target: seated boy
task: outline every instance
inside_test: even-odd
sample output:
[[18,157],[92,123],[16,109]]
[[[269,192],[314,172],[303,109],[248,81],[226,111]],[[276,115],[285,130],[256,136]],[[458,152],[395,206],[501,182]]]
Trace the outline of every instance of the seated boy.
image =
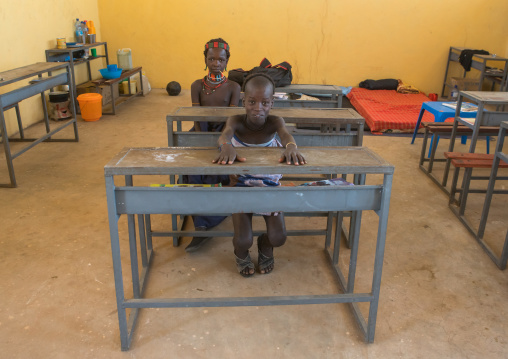
[[[193,82],[191,86],[191,92],[192,106],[238,106],[240,95],[240,87],[238,83],[228,80],[224,73],[230,56],[229,45],[221,38],[211,40],[205,44],[204,54],[205,64],[209,70],[208,74],[203,79],[199,79]],[[214,184],[218,183],[229,184],[229,176],[196,175],[183,177],[184,182],[191,184]],[[193,216],[193,220],[196,230],[206,231],[214,227],[223,221],[227,217],[221,216]],[[211,122],[195,122],[194,131],[213,132],[220,132],[225,125],[221,122],[217,123]],[[193,252],[197,250],[212,237],[204,235],[195,237],[185,249],[188,252]]]
[[[243,102],[247,114],[229,117],[218,142],[220,153],[212,162],[224,165],[233,164],[235,160],[243,162],[247,159],[237,157],[235,147],[275,147],[284,146],[285,150],[279,160],[288,164],[302,165],[306,163],[304,157],[299,153],[294,139],[287,130],[283,118],[268,114],[273,104],[273,97],[275,86],[271,78],[259,73],[248,76],[244,83],[245,96]],[[274,267],[273,248],[281,246],[285,243],[286,237],[284,218],[282,213],[267,213],[263,215],[268,232],[257,238],[258,254],[258,269],[261,274],[270,273]],[[245,277],[251,277],[254,273],[254,265],[249,254],[249,250],[253,243],[252,226],[252,213],[235,213],[233,217],[234,233],[233,242],[238,272]],[[241,175],[233,177],[234,185],[241,186],[278,186],[281,175]],[[280,137],[281,143],[275,138],[276,134]]]

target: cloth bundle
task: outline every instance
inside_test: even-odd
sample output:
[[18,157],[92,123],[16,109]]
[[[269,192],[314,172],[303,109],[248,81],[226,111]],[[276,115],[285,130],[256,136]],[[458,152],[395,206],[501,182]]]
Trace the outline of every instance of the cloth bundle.
[[389,79],[375,80],[367,79],[367,80],[360,82],[359,87],[371,90],[396,90],[398,85],[398,80],[394,79]]
[[489,55],[489,52],[484,50],[477,50],[465,49],[467,50],[462,50],[460,55],[459,56],[459,61],[460,63],[466,71],[470,71],[472,63],[472,59],[473,55],[478,54],[485,55]]
[[418,89],[411,85],[407,85],[402,82],[403,81],[399,79],[398,82],[397,91],[398,93],[407,94],[419,94],[420,92]]

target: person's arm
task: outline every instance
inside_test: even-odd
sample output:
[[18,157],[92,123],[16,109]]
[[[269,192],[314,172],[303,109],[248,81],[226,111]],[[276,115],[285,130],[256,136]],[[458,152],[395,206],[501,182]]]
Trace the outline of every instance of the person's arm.
[[246,160],[244,159],[246,158],[238,157],[236,151],[231,142],[234,134],[237,123],[237,120],[235,116],[232,116],[227,119],[225,126],[218,140],[219,153],[216,158],[211,162],[224,165],[233,164],[235,160],[242,162]]
[[[201,106],[200,101],[200,92],[201,88],[200,84],[200,80],[197,80],[191,84],[191,96],[192,106]],[[194,130],[198,132],[202,131],[201,130],[200,125],[198,121],[194,121]]]
[[280,139],[282,144],[285,148],[285,150],[279,160],[280,163],[286,161],[287,165],[293,163],[296,165],[302,165],[306,163],[306,162],[303,156],[298,150],[295,140],[291,134],[287,130],[284,120],[280,116],[277,119],[277,133]]
[[240,95],[241,91],[240,85],[237,83],[232,81],[232,93],[230,102],[229,106],[232,107],[238,107],[240,99]]

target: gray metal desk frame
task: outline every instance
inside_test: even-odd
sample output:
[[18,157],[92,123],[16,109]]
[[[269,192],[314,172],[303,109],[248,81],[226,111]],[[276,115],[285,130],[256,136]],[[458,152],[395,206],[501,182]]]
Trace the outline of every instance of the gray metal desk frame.
[[499,268],[503,271],[506,267],[508,259],[508,230],[503,247],[500,257],[498,257],[484,240],[485,229],[495,185],[500,161],[502,160],[508,163],[508,153],[503,152],[504,141],[507,135],[508,127],[508,122],[501,123],[497,141],[495,155],[488,186],[478,231],[476,237],[476,239],[482,248]]
[[[0,187],[17,187],[13,163],[14,159],[41,142],[77,142],[79,139],[76,118],[75,116],[76,110],[74,103],[74,93],[70,71],[69,63],[65,62],[59,63],[47,63],[41,62],[0,73],[0,87],[11,84],[30,78],[37,76],[39,80],[32,82],[28,85],[0,94],[0,134],[2,138],[10,180],[10,184],[0,184]],[[52,131],[50,128],[49,119],[44,91],[51,90],[56,86],[65,84],[69,85],[70,102],[72,107],[73,118],[66,121],[62,121],[60,125]],[[24,134],[18,102],[38,94],[41,96],[46,134],[38,138],[26,138]],[[9,138],[6,127],[4,111],[15,107],[19,132],[19,138]],[[74,139],[52,139],[51,136],[72,124],[74,128]],[[11,153],[10,142],[31,142],[30,144],[15,153]],[[57,75],[52,75],[52,71],[64,70],[66,71]],[[49,75],[44,79],[43,74]]]
[[[447,188],[442,186],[441,181],[432,173],[433,169],[434,163],[445,162],[448,160],[444,158],[436,158],[436,156],[438,141],[433,141],[429,150],[430,154],[429,157],[425,157],[427,153],[427,145],[429,136],[437,135],[435,136],[442,136],[439,134],[446,134],[450,132],[445,129],[443,132],[436,131],[430,132],[429,126],[425,126],[425,131],[424,133],[421,151],[419,165],[420,170],[423,172],[435,183],[448,195],[451,195]],[[482,132],[482,136],[497,136],[498,131],[496,127],[483,127]],[[431,123],[432,126],[446,126],[446,123]],[[460,132],[457,126],[457,131],[458,135],[462,135],[458,132]],[[426,168],[425,166],[425,162],[428,162]],[[463,133],[462,136],[467,135]]]
[[[478,90],[481,91],[485,79],[492,81],[491,90],[493,90],[498,77],[486,74],[488,60],[489,61],[494,62],[504,62],[504,66],[500,82],[500,91],[507,91],[508,81],[507,83],[508,65],[508,58],[504,58],[496,55],[485,55],[475,54],[472,58],[471,68],[480,71]],[[448,59],[442,88],[441,97],[444,97],[446,87],[452,87],[450,83],[447,82],[450,63],[454,62],[458,64],[459,62],[459,57],[462,51],[468,49],[463,47],[455,47],[451,46],[449,50]],[[464,79],[466,76],[467,72],[464,69],[463,74]]]
[[333,85],[300,84],[292,84],[290,85],[276,88],[274,92],[280,92],[289,94],[296,93],[323,95],[331,95],[331,100],[325,100],[321,101],[313,100],[286,100],[274,99],[274,108],[293,107],[325,108],[342,108],[342,99],[343,95],[342,90],[339,86]]
[[[204,148],[156,148],[124,149],[105,166],[105,178],[111,243],[121,344],[121,350],[128,351],[140,308],[175,308],[286,305],[348,303],[367,342],[372,343],[374,339],[382,271],[388,216],[394,167],[365,147],[323,147],[321,148],[301,148],[309,162],[304,166],[290,166],[283,164],[267,164],[262,159],[276,157],[280,149],[274,148],[241,148],[238,153],[253,160],[229,166],[213,165],[209,160],[215,153],[216,149]],[[199,210],[202,214],[213,213],[260,212],[271,211],[297,211],[302,212],[325,211],[333,212],[374,210],[379,217],[372,283],[370,293],[354,293],[354,286],[359,239],[359,232],[352,243],[347,281],[338,264],[340,245],[336,241],[331,250],[329,242],[325,242],[325,249],[343,294],[256,297],[184,298],[142,298],[153,254],[152,240],[144,234],[144,216],[148,214],[183,213],[196,213],[195,203],[200,203]],[[191,175],[204,173],[217,175],[224,174],[266,173],[271,174],[340,173],[361,174],[383,174],[383,183],[376,185],[306,187],[243,188],[235,187],[211,188],[191,188],[133,186],[133,175]],[[131,272],[133,291],[132,299],[126,299],[123,282],[118,221],[122,214],[127,214]],[[138,252],[135,224],[138,220],[140,252],[142,271],[138,270]],[[369,313],[366,321],[357,302],[369,302]],[[115,186],[114,176],[125,176],[125,186]],[[171,165],[156,158],[168,155],[173,158]],[[197,200],[207,195],[208,201]],[[126,311],[129,307],[132,309],[128,318]]]
[[[282,117],[287,124],[301,124],[320,125],[321,133],[314,131],[298,130],[291,134],[299,136],[304,142],[306,146],[362,146],[365,120],[353,109],[316,109],[280,108],[275,108],[270,111],[270,114]],[[245,109],[230,107],[196,107],[180,107],[167,116],[168,146],[208,146],[215,147],[220,133],[196,132],[182,131],[182,122],[187,121],[225,122],[229,117],[245,113]],[[330,137],[325,143],[321,142],[326,137]],[[175,133],[173,123],[177,124]],[[312,138],[317,133],[318,137]]]
[[[308,124],[320,127],[322,131],[298,129],[293,129],[292,134],[299,146],[362,146],[365,120],[355,111],[351,109],[312,109],[278,108],[271,110],[271,114],[283,117],[286,123],[295,124]],[[167,116],[168,147],[216,147],[220,132],[196,132],[182,131],[182,121],[200,121],[225,122],[229,116],[246,113],[243,108],[208,107],[180,107]],[[173,215],[172,222],[174,231],[153,233],[157,236],[169,236],[181,230],[185,224],[184,217],[179,225],[177,218]],[[360,214],[352,212],[350,229],[342,228],[349,246],[353,234],[351,229],[355,228],[354,224]],[[350,214],[336,213],[336,223],[339,229],[342,225],[344,216]],[[226,236],[224,232],[214,232],[208,231],[207,235]],[[172,240],[175,246],[179,246],[179,236],[175,235]],[[361,184],[362,178],[355,175],[354,183]],[[306,178],[290,178],[294,181],[312,179]],[[199,235],[199,232],[186,233],[190,235]],[[146,227],[151,230],[150,221]],[[177,131],[173,131],[175,122]],[[331,225],[331,217],[328,225]],[[175,179],[171,178],[173,184]],[[336,235],[340,235],[340,231]]]
[[[508,119],[508,112],[496,111],[487,111],[484,109],[485,105],[496,105],[501,108],[508,104],[508,92],[467,91],[459,91],[458,104],[453,125],[448,152],[453,152],[457,133],[457,129],[459,124],[463,125],[473,130],[470,143],[469,153],[475,153],[476,145],[479,135],[481,126],[499,127],[500,123]],[[420,167],[448,196],[450,193],[446,187],[450,170],[451,160],[447,158],[444,173],[442,179],[437,178],[432,171],[432,166],[427,170]],[[476,119],[464,119],[459,117],[460,112],[459,110],[465,98],[478,104],[478,110]],[[469,184],[466,176],[462,186],[463,190],[467,191]],[[436,148],[431,148],[431,158],[434,158]],[[462,202],[461,198],[458,203]],[[463,198],[467,199],[467,195]],[[434,140],[434,147],[436,145]],[[435,158],[433,161],[436,162]]]
[[[508,103],[508,92],[467,91],[459,92],[457,108],[448,151],[453,152],[455,140],[459,123],[473,129],[469,151],[469,153],[474,153],[481,126],[500,126],[501,123],[508,120],[508,112],[503,112],[504,108]],[[475,235],[474,231],[464,215],[467,202],[468,193],[485,193],[487,190],[471,190],[470,185],[473,168],[465,168],[459,199],[457,201],[450,195],[449,207],[452,211],[466,227],[469,230]],[[473,120],[459,117],[459,110],[465,98],[478,104],[478,111],[477,116],[473,123],[467,120]],[[446,191],[446,185],[450,169],[451,160],[447,159],[441,187]],[[503,111],[484,111],[485,105],[494,105],[503,110]]]

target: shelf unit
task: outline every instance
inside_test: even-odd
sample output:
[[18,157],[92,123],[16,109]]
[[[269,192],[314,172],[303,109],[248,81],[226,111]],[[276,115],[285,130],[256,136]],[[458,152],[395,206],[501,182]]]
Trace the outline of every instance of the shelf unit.
[[[81,64],[86,63],[88,72],[88,81],[92,81],[92,76],[90,62],[97,59],[106,58],[106,65],[109,65],[109,59],[107,47],[107,42],[97,42],[90,44],[83,44],[82,46],[59,49],[56,48],[45,50],[46,58],[46,62],[60,62],[69,61],[70,69],[74,93],[76,93],[76,87],[80,84],[76,84],[74,66]],[[102,46],[104,47],[104,55],[98,55],[94,57],[90,56],[87,58],[79,57],[73,58],[78,55],[76,54],[83,50],[88,50],[92,48],[98,48]]]
[[[508,58],[505,58],[494,55],[483,55],[475,54],[472,58],[472,63],[471,68],[480,71],[479,84],[478,88],[475,90],[482,91],[485,80],[491,81],[491,92],[495,89],[496,84],[499,85],[499,89],[502,91],[507,91],[508,89],[507,75],[508,71]],[[454,63],[458,66],[461,66],[459,62],[459,57],[462,51],[468,49],[463,47],[450,47],[446,69],[441,93],[441,97],[445,97],[445,90],[450,87],[449,95],[452,87],[448,76],[450,68],[450,64]],[[464,70],[462,77],[465,78],[468,72]],[[492,62],[501,66],[499,67],[493,66]],[[500,71],[493,71],[496,67]]]

